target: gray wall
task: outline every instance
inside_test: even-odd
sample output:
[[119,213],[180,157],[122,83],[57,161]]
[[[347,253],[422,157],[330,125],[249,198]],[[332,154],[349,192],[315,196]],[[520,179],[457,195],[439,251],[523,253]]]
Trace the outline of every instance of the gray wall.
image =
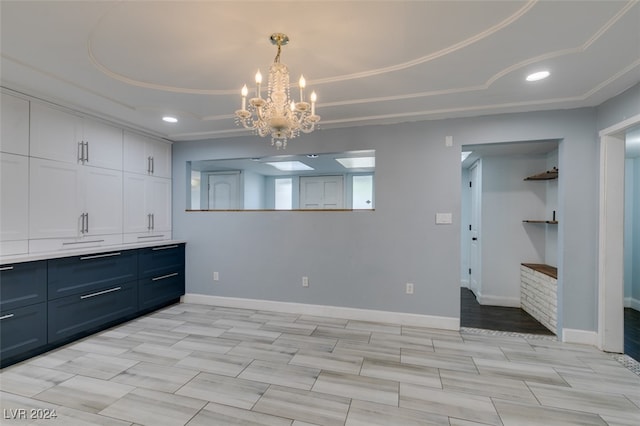
[[[181,142],[173,145],[174,187],[174,237],[187,240],[187,292],[225,296],[344,306],[459,318],[460,224],[461,198],[460,145],[547,139],[560,139],[559,166],[563,176],[559,189],[559,298],[561,317],[566,328],[592,330],[596,329],[597,177],[597,145],[594,108],[515,114],[318,131],[291,141],[286,153],[334,152],[343,150],[376,149],[376,210],[372,212],[239,212],[185,213],[186,195],[185,162],[189,160],[248,157],[274,154],[268,140],[251,136],[224,140]],[[454,225],[435,225],[435,212],[453,212]],[[415,283],[415,295],[403,294],[406,281]],[[454,147],[445,147],[445,135],[453,135]],[[302,276],[309,276],[310,288],[300,286]],[[211,279],[213,270],[220,272],[220,281],[215,283]]]
[[482,276],[481,287],[478,296],[480,303],[484,305],[511,306],[520,307],[520,266],[521,262],[536,263],[545,263],[545,242],[547,225],[539,224],[523,224],[523,219],[546,219],[546,181],[523,181],[525,177],[545,171],[547,162],[545,154],[537,156],[495,156],[482,158],[482,221],[480,238],[482,250]]

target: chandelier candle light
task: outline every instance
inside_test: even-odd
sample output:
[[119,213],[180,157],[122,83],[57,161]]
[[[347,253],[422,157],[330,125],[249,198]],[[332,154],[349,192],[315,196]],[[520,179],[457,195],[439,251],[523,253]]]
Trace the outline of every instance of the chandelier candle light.
[[310,104],[304,100],[305,78],[301,76],[298,84],[300,92],[299,102],[294,102],[289,93],[289,74],[287,65],[280,63],[281,47],[289,42],[288,35],[280,33],[273,33],[270,38],[272,44],[277,45],[277,54],[269,70],[267,99],[261,98],[260,88],[262,81],[262,75],[259,70],[255,75],[256,87],[256,97],[250,99],[247,107],[248,88],[245,84],[241,89],[242,100],[241,109],[235,111],[237,124],[252,130],[262,137],[271,135],[272,140],[271,144],[278,149],[286,148],[287,140],[295,138],[300,132],[309,133],[313,131],[316,123],[320,120],[320,116],[315,114],[316,93],[312,92],[310,96]]

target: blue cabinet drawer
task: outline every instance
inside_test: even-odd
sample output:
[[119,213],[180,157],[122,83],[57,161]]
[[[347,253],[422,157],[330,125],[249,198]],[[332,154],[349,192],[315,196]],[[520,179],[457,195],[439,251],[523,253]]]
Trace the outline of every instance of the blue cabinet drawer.
[[185,244],[174,244],[149,248],[139,250],[139,278],[155,277],[172,273],[179,269],[183,268],[185,261]]
[[0,359],[4,360],[47,344],[47,304],[44,302],[14,309],[3,310],[0,316]]
[[167,274],[154,277],[149,277],[138,282],[139,300],[139,310],[143,311],[160,306],[167,302],[176,299],[185,294],[184,266],[179,271],[175,271]]
[[48,341],[51,343],[80,334],[87,331],[97,329],[109,323],[114,322],[133,315],[137,312],[138,302],[137,282],[133,281],[99,289],[79,295],[75,295],[48,301]]
[[48,300],[74,295],[90,293],[106,287],[113,287],[126,282],[135,281],[137,277],[137,250],[122,251],[103,253],[50,260],[48,262]]
[[0,311],[17,308],[43,302],[47,300],[47,261],[36,261],[0,266]]

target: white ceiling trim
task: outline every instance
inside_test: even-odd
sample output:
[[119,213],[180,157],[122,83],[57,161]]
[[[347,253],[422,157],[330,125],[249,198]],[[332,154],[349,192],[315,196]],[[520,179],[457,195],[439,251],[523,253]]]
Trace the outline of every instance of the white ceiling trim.
[[[306,83],[314,86],[363,78],[386,74],[410,68],[444,56],[469,46],[501,30],[525,15],[540,0],[531,0],[513,14],[497,24],[473,36],[433,53],[402,63],[386,67],[361,72],[311,80]],[[131,78],[111,70],[95,56],[93,48],[93,37],[98,27],[106,15],[106,12],[93,29],[87,42],[89,60],[100,72],[113,79],[129,85],[156,90],[175,93],[203,95],[232,95],[237,93],[237,89],[208,89],[188,88],[158,84]],[[292,87],[297,87],[297,84],[292,84]]]
[[317,79],[310,82],[310,84],[317,85],[328,83],[341,82],[349,80],[370,77],[402,70],[410,68],[433,60],[469,46],[503,29],[520,18],[532,8],[539,0],[531,0],[519,10],[501,22],[475,35],[453,45],[430,54],[410,61],[390,66],[362,72],[333,77]]

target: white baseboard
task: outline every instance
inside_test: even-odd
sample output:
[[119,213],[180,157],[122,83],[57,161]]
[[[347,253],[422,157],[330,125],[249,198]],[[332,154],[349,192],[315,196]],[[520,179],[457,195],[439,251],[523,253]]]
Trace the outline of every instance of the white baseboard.
[[461,287],[465,288],[469,288],[469,280],[465,279],[462,279],[461,282]]
[[562,341],[568,343],[582,344],[586,345],[597,346],[598,336],[596,331],[592,331],[573,329],[566,329],[566,328],[562,330]]
[[509,307],[520,307],[521,305],[520,299],[506,297],[486,295],[482,294],[478,294],[477,297],[478,302],[482,305],[496,306]]
[[451,330],[460,330],[460,318],[434,316],[408,313],[384,311],[354,308],[331,306],[251,299],[215,296],[198,294],[187,294],[181,297],[182,302],[224,307],[231,307],[244,309],[267,310],[285,313],[303,314],[328,317],[375,322],[383,322],[401,325],[415,326]]
[[627,308],[631,308],[640,311],[640,300],[636,299],[632,297],[626,297],[624,300],[624,307]]

